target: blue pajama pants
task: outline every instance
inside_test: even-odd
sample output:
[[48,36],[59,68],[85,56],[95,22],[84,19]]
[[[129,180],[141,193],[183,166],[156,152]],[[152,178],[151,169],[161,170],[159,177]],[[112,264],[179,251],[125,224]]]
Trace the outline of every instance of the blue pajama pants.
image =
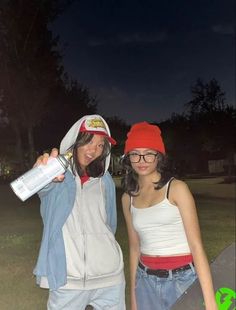
[[55,291],[49,291],[49,297],[47,307],[48,310],[84,310],[87,305],[92,305],[94,309],[99,310],[126,310],[125,301],[125,283],[113,286],[99,289],[87,290],[63,289],[59,289]]

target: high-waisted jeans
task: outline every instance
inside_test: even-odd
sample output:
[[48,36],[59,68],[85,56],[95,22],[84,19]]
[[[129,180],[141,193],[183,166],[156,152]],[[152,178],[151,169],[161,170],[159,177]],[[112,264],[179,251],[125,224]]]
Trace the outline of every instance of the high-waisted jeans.
[[138,310],[168,310],[196,279],[196,274],[194,268],[191,263],[191,269],[186,270],[173,274],[170,270],[167,278],[158,277],[154,275],[148,275],[145,270],[142,270],[139,266],[136,274],[136,298],[137,302]]

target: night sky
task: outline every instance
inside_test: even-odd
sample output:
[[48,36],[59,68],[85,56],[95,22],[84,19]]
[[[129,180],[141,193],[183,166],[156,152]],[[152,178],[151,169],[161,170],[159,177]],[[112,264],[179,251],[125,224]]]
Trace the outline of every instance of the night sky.
[[169,118],[172,113],[183,113],[185,103],[191,100],[190,88],[196,81],[198,77],[207,82],[214,77],[226,93],[226,103],[235,105],[235,36],[234,19],[235,5],[233,0],[177,0],[173,1],[143,0],[81,0],[71,5],[67,11],[56,20],[52,27],[54,35],[59,34],[61,45],[66,44],[63,63],[66,71],[73,78],[88,87],[92,95],[96,95],[98,100],[98,112],[106,116],[116,116],[124,120],[129,124],[138,121],[155,121],[159,122]]

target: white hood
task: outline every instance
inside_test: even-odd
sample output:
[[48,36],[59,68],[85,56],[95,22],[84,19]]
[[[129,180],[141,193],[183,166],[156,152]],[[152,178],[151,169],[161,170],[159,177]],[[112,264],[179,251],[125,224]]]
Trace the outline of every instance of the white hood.
[[[75,142],[77,137],[80,130],[80,128],[83,122],[88,119],[97,119],[97,118],[101,119],[105,126],[107,134],[110,136],[110,131],[107,123],[106,122],[100,115],[95,114],[93,115],[87,115],[81,118],[71,127],[62,140],[60,146],[60,154],[64,154]],[[110,163],[110,154],[109,154],[106,159],[105,171],[107,171],[108,168]]]

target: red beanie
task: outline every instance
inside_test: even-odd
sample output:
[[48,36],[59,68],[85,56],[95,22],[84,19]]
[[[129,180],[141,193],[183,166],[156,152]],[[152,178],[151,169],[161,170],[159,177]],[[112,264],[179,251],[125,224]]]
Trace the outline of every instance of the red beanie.
[[152,125],[146,122],[141,122],[133,125],[127,135],[127,139],[125,143],[125,147],[124,152],[126,154],[132,150],[136,148],[148,148],[153,149],[160,152],[161,153],[165,154],[165,148],[161,135],[161,131],[159,127],[155,125]]

